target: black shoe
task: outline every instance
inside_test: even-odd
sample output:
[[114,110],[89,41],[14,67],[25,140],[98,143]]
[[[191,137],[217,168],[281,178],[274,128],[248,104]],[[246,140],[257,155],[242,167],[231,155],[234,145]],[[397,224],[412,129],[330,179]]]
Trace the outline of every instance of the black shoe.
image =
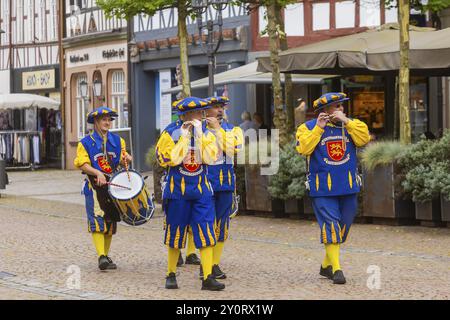
[[221,270],[219,266],[220,265],[213,265],[212,269],[212,273],[215,279],[226,279],[226,274],[223,272]]
[[343,270],[336,270],[338,271],[334,272],[333,277],[332,279],[334,284],[345,284],[346,282],[346,280],[342,271]]
[[168,289],[178,289],[178,287],[175,273],[171,273],[166,277],[166,281],[165,288]]
[[115,270],[117,269],[117,265],[112,261],[110,257],[106,256],[107,260],[108,260],[109,264],[107,268],[109,270]]
[[321,265],[319,274],[329,279],[333,279],[332,265],[331,267],[331,265],[325,268],[321,267],[323,266]]
[[110,263],[109,262],[106,256],[105,255],[101,255],[98,260],[99,265],[99,269],[103,271],[107,269]]
[[177,266],[178,267],[179,267],[183,265],[184,263],[183,258],[181,253],[181,251],[178,259]]
[[201,265],[200,264],[199,279],[201,280],[205,279],[204,278],[203,270]]
[[193,253],[188,256],[187,256],[185,260],[185,264],[198,265],[202,264],[201,263],[200,259],[198,257],[195,253]]
[[212,274],[208,276],[206,280],[202,280],[202,290],[217,291],[219,291],[225,289],[225,285],[219,282],[215,279],[214,278]]

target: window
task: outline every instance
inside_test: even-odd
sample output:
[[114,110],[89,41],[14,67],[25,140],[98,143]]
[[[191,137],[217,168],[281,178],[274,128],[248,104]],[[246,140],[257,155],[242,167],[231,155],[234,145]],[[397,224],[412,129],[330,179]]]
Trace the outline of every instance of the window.
[[298,4],[293,4],[286,6],[285,13],[285,29],[288,36],[304,36],[304,8],[303,3],[296,3]]
[[380,1],[372,0],[360,0],[360,26],[363,27],[369,27],[378,26],[381,24]]
[[398,21],[398,17],[397,8],[390,8],[385,10],[385,23],[397,23]]
[[58,19],[57,4],[57,0],[51,0],[50,5],[50,9],[49,24],[49,40],[57,40],[58,38]]
[[116,128],[124,128],[128,127],[128,111],[125,100],[126,94],[126,90],[125,73],[121,70],[112,72],[111,83],[111,96],[112,108],[117,111],[118,115],[118,119],[114,122],[113,126]]
[[336,2],[336,28],[351,28],[355,27],[355,2],[353,1],[343,1],[341,2]]
[[[262,36],[261,34],[262,32],[266,30],[268,24],[266,14],[267,16],[267,11],[265,7],[264,6],[260,6],[259,9],[259,35]],[[267,36],[267,34],[263,35],[263,36]]]
[[322,30],[326,30],[330,29],[330,3],[326,2],[327,3],[313,3],[313,30],[315,31]]
[[86,74],[82,74],[77,77],[76,84],[76,95],[77,117],[78,138],[81,139],[86,135],[89,133],[86,125],[87,117],[87,111],[88,113],[87,107],[86,100],[82,97],[80,83],[84,81],[87,82],[87,76]]
[[2,34],[0,34],[0,43],[5,44],[9,43],[8,34],[9,36],[9,8],[8,4],[9,5],[8,1],[0,1],[1,6],[0,9],[0,20],[3,20],[3,22],[0,22],[0,29],[4,30],[6,32]]
[[15,23],[16,27],[16,43],[23,43],[24,39],[24,31],[23,27],[24,23],[24,0],[17,0],[17,4],[16,19]]

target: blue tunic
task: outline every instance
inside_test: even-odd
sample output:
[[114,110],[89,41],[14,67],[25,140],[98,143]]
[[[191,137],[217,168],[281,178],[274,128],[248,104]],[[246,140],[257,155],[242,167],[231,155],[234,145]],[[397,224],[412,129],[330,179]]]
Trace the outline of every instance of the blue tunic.
[[[360,192],[360,187],[357,181],[357,160],[356,147],[346,128],[344,128],[345,142],[343,142],[342,131],[342,126],[326,125],[320,141],[309,158],[309,173],[308,180],[310,188],[310,197],[339,196],[354,194]],[[316,126],[316,118],[305,123],[308,129],[311,130]]]

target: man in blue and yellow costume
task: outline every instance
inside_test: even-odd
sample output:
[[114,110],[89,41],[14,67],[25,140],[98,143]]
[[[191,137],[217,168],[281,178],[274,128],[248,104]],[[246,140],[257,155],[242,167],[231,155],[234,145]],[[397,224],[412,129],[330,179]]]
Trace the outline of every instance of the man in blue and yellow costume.
[[348,99],[345,93],[327,93],[314,101],[313,108],[320,113],[317,118],[306,122],[297,129],[297,151],[307,157],[309,170],[308,175],[309,194],[312,200],[313,207],[321,232],[321,241],[325,246],[326,255],[320,269],[320,275],[332,279],[334,284],[344,284],[346,280],[340,266],[339,256],[340,250],[340,244],[345,242],[348,236],[350,228],[357,213],[357,194],[360,190],[360,180],[357,170],[357,159],[356,148],[366,145],[370,139],[368,128],[366,124],[356,119],[349,119],[344,112],[344,104]]
[[233,125],[225,119],[225,108],[229,103],[229,99],[223,95],[219,97],[211,97],[207,99],[211,107],[206,113],[207,119],[210,123],[215,119],[219,120],[220,126],[218,129],[210,128],[216,137],[217,143],[219,149],[218,158],[215,162],[208,167],[208,178],[212,185],[214,192],[214,200],[216,217],[215,228],[217,243],[214,249],[212,274],[217,279],[225,279],[226,275],[219,266],[225,243],[228,237],[230,222],[230,218],[233,208],[233,201],[235,190],[234,156],[242,150],[243,138],[243,134],[241,128]]
[[88,116],[87,122],[94,125],[94,131],[79,141],[77,149],[77,155],[74,161],[74,165],[85,173],[89,177],[85,180],[82,191],[85,197],[86,210],[88,221],[88,231],[92,234],[93,240],[98,256],[99,269],[104,270],[117,269],[116,265],[108,256],[112,240],[112,236],[116,233],[117,227],[117,222],[120,221],[120,214],[111,199],[108,193],[107,183],[111,174],[115,172],[120,164],[125,164],[125,161],[131,162],[132,158],[126,151],[126,147],[124,139],[117,135],[109,132],[113,120],[117,117],[117,113],[108,107],[100,107],[91,112]]
[[[212,275],[213,248],[217,242],[214,231],[214,220],[215,216],[213,198],[213,190],[207,175],[208,165],[216,161],[218,150],[215,136],[207,128],[207,122],[203,121],[205,109],[209,108],[208,101],[193,97],[190,97],[174,102],[173,106],[181,119],[169,125],[162,133],[158,141],[155,152],[160,165],[168,169],[163,192],[163,204],[166,217],[166,224],[164,242],[168,249],[168,268],[166,282],[166,289],[178,289],[176,273],[180,250],[185,247],[189,227],[194,239],[195,247],[199,249],[204,277],[202,281],[202,290],[211,290],[215,291],[224,289],[225,285],[217,281]],[[211,127],[217,128],[221,125],[217,122],[211,123]]]

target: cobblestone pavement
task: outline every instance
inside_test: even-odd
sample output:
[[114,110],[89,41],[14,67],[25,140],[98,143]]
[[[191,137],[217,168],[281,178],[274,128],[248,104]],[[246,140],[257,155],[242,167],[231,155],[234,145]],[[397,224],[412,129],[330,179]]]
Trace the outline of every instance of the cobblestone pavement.
[[[319,242],[319,230],[315,222],[240,216],[233,220],[230,238],[226,246],[221,266],[230,278],[223,281],[227,287],[224,292],[201,292],[197,266],[184,266],[178,269],[179,290],[164,290],[164,279],[166,268],[166,250],[162,243],[162,215],[159,209],[152,221],[141,227],[119,226],[118,234],[114,238],[110,255],[118,265],[118,271],[99,272],[93,244],[87,230],[82,197],[79,192],[81,178],[79,173],[61,171],[55,172],[49,171],[46,178],[32,173],[10,173],[11,184],[6,195],[3,190],[0,207],[0,299],[251,299],[450,299],[450,228],[401,227],[354,224],[348,244],[344,245],[341,255],[343,269],[349,282],[343,286],[337,286],[317,274],[324,251]],[[368,289],[369,270],[380,268],[380,289]],[[71,289],[67,285],[74,274],[68,271],[80,269],[80,289]],[[63,202],[53,199],[55,188],[60,188]],[[61,180],[52,185],[48,177]],[[69,200],[63,197],[63,193],[70,195]],[[20,184],[27,184],[28,188],[20,188]]]

